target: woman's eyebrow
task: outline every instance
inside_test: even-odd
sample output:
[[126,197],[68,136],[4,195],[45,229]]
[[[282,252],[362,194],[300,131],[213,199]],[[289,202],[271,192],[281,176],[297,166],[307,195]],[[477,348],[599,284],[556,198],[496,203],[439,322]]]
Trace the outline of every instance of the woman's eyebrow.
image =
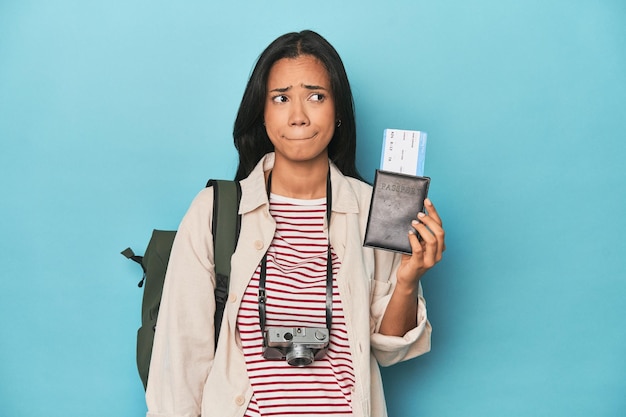
[[302,84],[302,87],[309,90],[327,90],[327,88],[323,87],[324,86],[314,85],[310,85]]
[[276,88],[268,91],[270,92],[274,92],[283,93],[288,91],[293,87],[291,86],[287,86],[289,87]]
[[[308,90],[322,90],[327,91],[328,89],[327,88],[322,86],[316,85],[301,84],[302,87]],[[269,92],[284,93],[288,91],[292,88],[292,86],[288,86],[286,87],[282,87],[276,88],[269,90]]]

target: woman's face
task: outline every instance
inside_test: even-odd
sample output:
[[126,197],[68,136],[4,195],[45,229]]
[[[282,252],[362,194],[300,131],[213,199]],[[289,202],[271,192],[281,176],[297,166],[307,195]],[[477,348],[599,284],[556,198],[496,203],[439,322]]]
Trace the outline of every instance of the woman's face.
[[267,134],[275,149],[277,162],[280,158],[295,162],[310,162],[327,159],[327,147],[334,134],[335,124],[335,106],[328,73],[322,63],[311,55],[303,55],[296,58],[284,58],[274,63],[268,77],[264,117]]

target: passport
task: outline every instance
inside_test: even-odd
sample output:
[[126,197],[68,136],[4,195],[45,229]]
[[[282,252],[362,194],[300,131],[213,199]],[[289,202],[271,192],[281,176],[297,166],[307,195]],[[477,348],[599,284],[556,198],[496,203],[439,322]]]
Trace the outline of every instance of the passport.
[[411,254],[412,252],[408,236],[412,220],[417,219],[417,213],[424,210],[424,201],[427,196],[430,183],[430,177],[409,175],[388,171],[376,170],[364,242],[364,246],[401,253]]

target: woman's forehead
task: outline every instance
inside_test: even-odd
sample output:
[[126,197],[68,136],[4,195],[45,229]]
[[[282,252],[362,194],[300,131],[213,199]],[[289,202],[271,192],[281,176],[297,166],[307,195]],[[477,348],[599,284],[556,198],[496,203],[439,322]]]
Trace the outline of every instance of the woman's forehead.
[[268,89],[279,88],[285,88],[290,86],[311,85],[317,85],[326,89],[330,89],[330,78],[326,67],[315,57],[311,55],[301,55],[294,58],[283,58],[275,62],[271,67],[268,78]]

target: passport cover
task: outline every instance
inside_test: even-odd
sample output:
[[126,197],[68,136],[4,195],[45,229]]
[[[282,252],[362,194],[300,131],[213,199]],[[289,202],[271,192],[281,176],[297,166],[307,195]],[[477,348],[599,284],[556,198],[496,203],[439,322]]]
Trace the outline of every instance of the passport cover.
[[372,196],[365,236],[364,246],[408,254],[412,252],[407,232],[412,228],[411,224],[412,220],[416,219],[419,212],[424,210],[424,201],[427,196],[430,181],[430,177],[415,176],[380,170],[376,170]]

